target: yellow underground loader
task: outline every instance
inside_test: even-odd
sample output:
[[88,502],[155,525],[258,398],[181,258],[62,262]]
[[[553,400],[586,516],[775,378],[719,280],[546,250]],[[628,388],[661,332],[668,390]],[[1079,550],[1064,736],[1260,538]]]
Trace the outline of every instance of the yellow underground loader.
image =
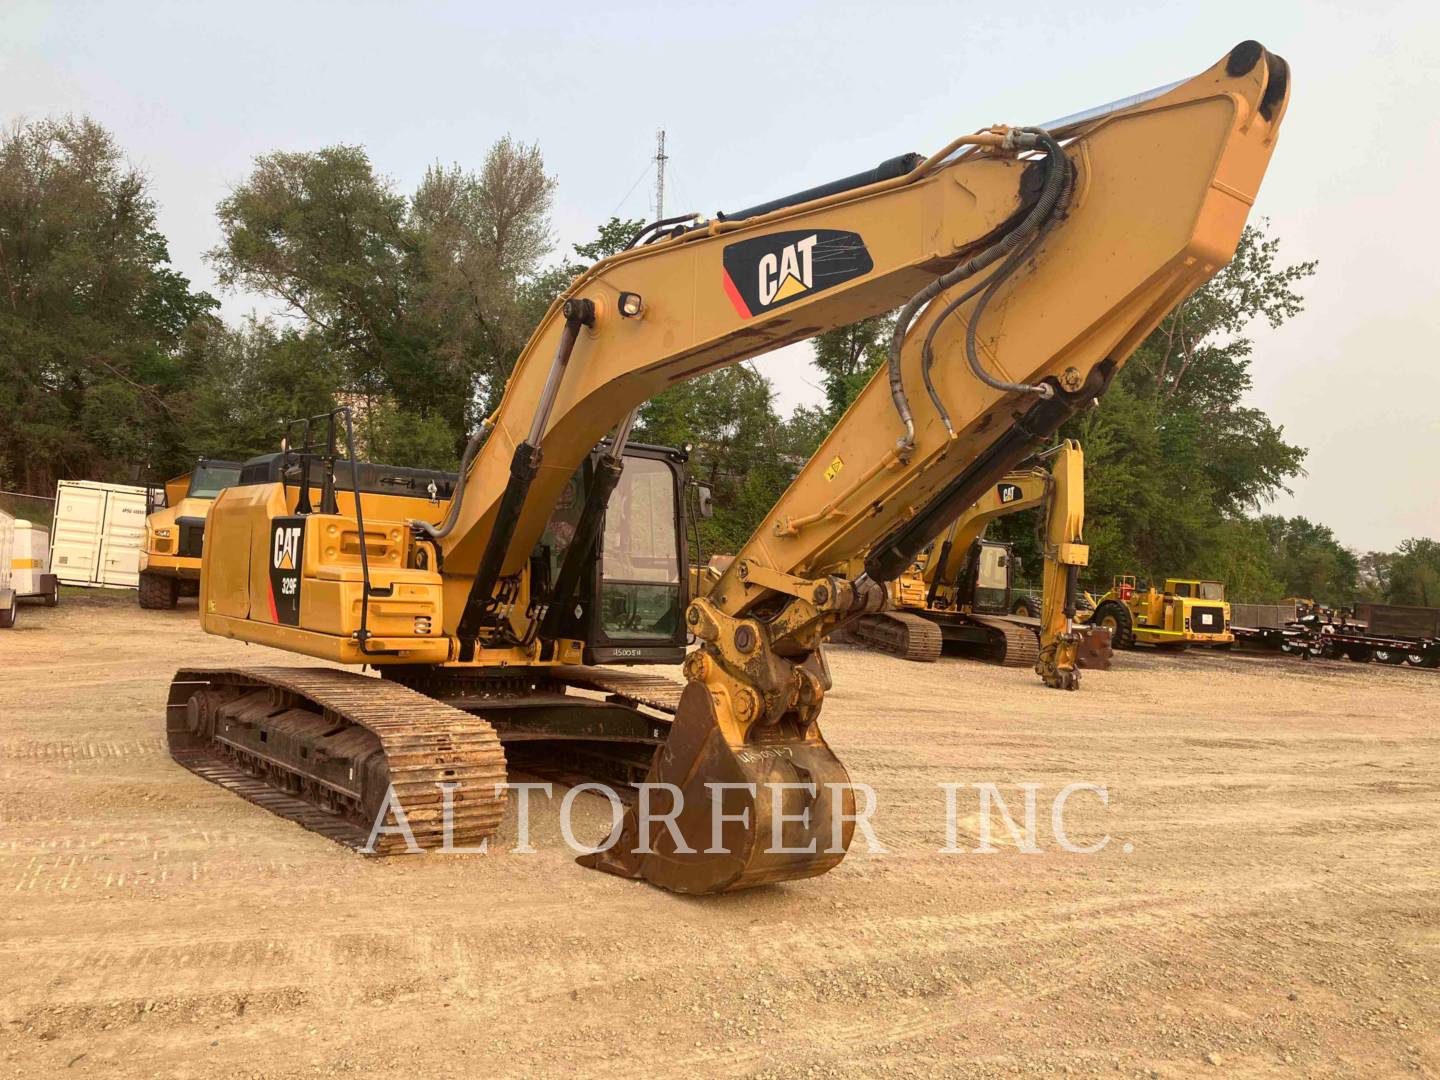
[[1195,644],[1229,647],[1234,643],[1229,608],[1223,583],[1215,580],[1168,578],[1158,590],[1152,585],[1140,588],[1134,575],[1123,575],[1115,578],[1111,589],[1096,601],[1094,607],[1082,616],[1084,620],[1110,631],[1116,648],[1129,649],[1140,643],[1178,651]]
[[[520,354],[496,412],[467,448],[451,494],[436,507],[385,485],[386,467],[357,463],[344,413],[293,439],[279,461],[219,495],[208,517],[199,608],[206,631],[348,666],[371,665],[379,679],[330,667],[184,667],[173,680],[167,719],[171,753],[193,771],[345,844],[380,853],[476,844],[495,829],[504,808],[507,758],[545,761],[552,743],[566,755],[555,767],[579,774],[591,758],[570,751],[629,742],[649,752],[643,788],[613,843],[585,865],[683,893],[713,893],[822,874],[842,861],[854,827],[855,793],[820,728],[831,678],[820,646],[826,634],[887,604],[887,586],[966,508],[1098,398],[1157,321],[1231,259],[1274,148],[1288,99],[1288,67],[1250,40],[1192,79],[1042,125],[994,126],[957,138],[927,157],[903,156],[865,173],[710,219],[659,221],[569,284]],[[601,612],[579,600],[583,578],[614,540],[623,584],[671,587],[671,571],[656,538],[679,515],[657,483],[612,502],[635,409],[676,383],[871,315],[899,309],[887,365],[876,374],[707,595],[687,602],[682,622],[698,643],[684,661],[684,688],[586,660],[587,638]],[[622,617],[643,619],[638,588],[614,601]],[[584,499],[562,535],[550,526],[563,502]],[[565,553],[544,552],[547,530]],[[413,836],[398,836],[402,806]]]

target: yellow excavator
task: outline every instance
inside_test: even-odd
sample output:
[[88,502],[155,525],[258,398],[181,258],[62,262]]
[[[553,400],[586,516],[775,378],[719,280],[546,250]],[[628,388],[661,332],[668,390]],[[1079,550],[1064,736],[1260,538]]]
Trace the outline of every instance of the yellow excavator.
[[[1088,548],[1083,541],[1083,451],[1074,440],[1065,440],[995,483],[889,586],[890,606],[884,611],[855,619],[843,632],[846,639],[914,661],[931,663],[940,657],[943,646],[950,645],[963,654],[1014,666],[1034,668],[1049,686],[1078,689],[1080,667],[1109,667],[1109,635],[1077,624],[1075,608],[1067,609],[1067,598],[1076,599],[1070,581],[1088,561]],[[1038,534],[1044,567],[1042,600],[1013,594],[1012,575],[1016,561],[1009,544],[983,539],[988,524],[1003,516],[1037,508],[1041,510]]]
[[[683,893],[713,893],[822,874],[842,861],[855,827],[856,794],[818,723],[831,680],[820,643],[844,622],[884,608],[889,583],[968,506],[1096,399],[1156,323],[1231,258],[1273,151],[1288,99],[1288,66],[1249,40],[1197,77],[1042,125],[994,126],[958,138],[927,157],[903,156],[866,173],[711,219],[662,220],[572,281],[521,352],[497,410],[467,447],[451,492],[432,508],[400,474],[356,462],[346,413],[317,423],[216,500],[207,523],[199,610],[205,631],[342,664],[374,666],[378,679],[328,666],[183,668],[172,683],[167,724],[172,755],[196,772],[343,843],[378,853],[473,845],[496,829],[505,804],[506,757],[629,740],[652,749],[642,788],[609,847],[584,858],[586,865]],[[888,358],[708,594],[687,603],[682,622],[698,643],[684,660],[685,687],[585,661],[587,628],[604,615],[577,598],[584,575],[618,548],[621,621],[649,622],[632,584],[682,592],[684,576],[658,542],[679,517],[659,481],[612,502],[636,408],[675,383],[877,313],[899,310]],[[584,496],[558,561],[543,541],[561,503]],[[863,553],[864,572],[846,577],[842,568]]]

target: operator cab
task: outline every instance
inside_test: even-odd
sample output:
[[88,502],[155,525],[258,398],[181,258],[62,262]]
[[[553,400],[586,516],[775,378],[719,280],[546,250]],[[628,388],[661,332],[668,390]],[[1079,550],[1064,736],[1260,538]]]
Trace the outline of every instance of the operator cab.
[[1005,612],[1009,606],[1011,586],[1010,567],[1011,554],[1010,545],[991,541],[980,540],[979,544],[974,591],[974,611],[979,612],[992,611]]
[[187,493],[187,497],[214,499],[221,491],[238,483],[242,467],[242,463],[212,459],[200,459],[191,473]]
[[[686,453],[672,448],[632,443],[624,449],[624,470],[609,502],[593,561],[560,623],[560,635],[585,641],[585,662],[591,664],[679,663],[687,648],[687,636],[682,616],[689,601],[684,506]],[[555,581],[582,510],[595,467],[597,450],[581,465],[557,505],[535,554],[547,564],[549,581]]]
[[212,502],[223,489],[239,484],[242,467],[241,463],[227,460],[199,458],[190,472],[171,479],[162,486],[146,487],[146,517],[168,509],[189,511],[180,513],[171,520],[159,520],[151,530],[147,543],[149,554],[174,556],[185,559],[198,559],[202,558],[207,506],[198,504],[184,505],[185,500],[192,499]]
[[1012,587],[1013,556],[1010,544],[977,538],[973,543],[958,577],[955,592],[955,608],[979,614],[1006,614],[1010,611]]
[[243,463],[225,460],[200,458],[191,471],[167,481],[162,485],[148,485],[147,490],[147,515],[176,505],[185,498],[196,498],[213,500],[221,490],[239,483]]
[[1165,591],[1179,597],[1221,602],[1225,601],[1225,588],[1222,582],[1210,580],[1185,580],[1171,579],[1166,582]]

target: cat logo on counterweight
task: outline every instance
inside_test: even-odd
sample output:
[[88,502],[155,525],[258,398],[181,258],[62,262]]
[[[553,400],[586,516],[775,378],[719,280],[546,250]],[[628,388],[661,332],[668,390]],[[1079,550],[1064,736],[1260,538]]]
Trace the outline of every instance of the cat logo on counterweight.
[[274,622],[292,626],[299,624],[305,521],[303,516],[273,518],[270,550],[269,593],[270,613]]

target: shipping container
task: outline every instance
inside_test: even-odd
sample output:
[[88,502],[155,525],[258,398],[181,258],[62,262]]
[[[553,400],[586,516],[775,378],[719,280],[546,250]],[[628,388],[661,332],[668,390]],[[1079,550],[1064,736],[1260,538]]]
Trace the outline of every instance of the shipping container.
[[60,481],[57,490],[51,557],[52,570],[62,583],[87,587],[134,588],[138,586],[139,561],[145,538],[146,492],[145,487],[84,481]]

